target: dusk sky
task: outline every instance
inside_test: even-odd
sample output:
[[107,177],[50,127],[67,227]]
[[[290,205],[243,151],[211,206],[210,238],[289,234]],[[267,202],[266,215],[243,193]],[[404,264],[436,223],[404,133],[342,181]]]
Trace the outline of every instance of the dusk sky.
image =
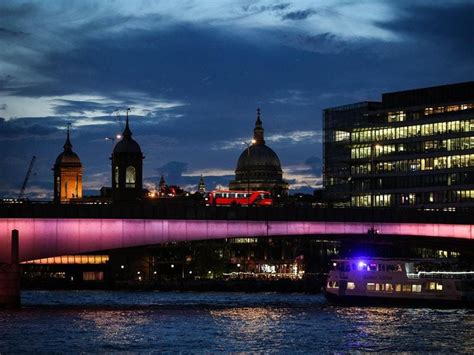
[[72,123],[71,141],[83,164],[85,194],[92,194],[102,186],[110,186],[110,155],[114,145],[104,137],[113,137],[122,130],[116,116],[117,108],[123,120],[127,106],[131,108],[130,126],[145,155],[144,168],[145,187],[152,187],[163,173],[168,184],[178,184],[193,191],[202,173],[208,189],[227,185],[233,176],[238,157],[245,147],[242,142],[251,140],[257,107],[261,108],[266,142],[280,157],[285,179],[290,182],[290,190],[309,192],[321,185],[322,133],[322,110],[327,107],[378,99],[385,92],[474,80],[474,1],[389,0],[385,1],[342,0],[260,1],[201,0],[173,1],[17,1],[1,0],[0,8],[0,197],[17,196],[32,156],[37,158],[27,192],[30,198],[51,199],[53,188],[52,166],[64,143],[66,123]]

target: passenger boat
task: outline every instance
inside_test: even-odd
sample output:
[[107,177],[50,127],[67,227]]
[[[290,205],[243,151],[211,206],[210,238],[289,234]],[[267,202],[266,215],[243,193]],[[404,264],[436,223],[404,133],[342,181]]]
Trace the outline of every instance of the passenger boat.
[[461,271],[455,263],[437,260],[417,259],[400,259],[370,258],[354,258],[333,260],[333,269],[329,273],[324,293],[328,300],[332,302],[345,304],[388,305],[449,306],[474,306],[474,271]]

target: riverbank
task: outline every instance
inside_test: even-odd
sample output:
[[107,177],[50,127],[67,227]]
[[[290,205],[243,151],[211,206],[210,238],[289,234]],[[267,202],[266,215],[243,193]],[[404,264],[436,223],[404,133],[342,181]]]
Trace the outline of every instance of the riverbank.
[[22,283],[22,290],[116,290],[139,291],[177,291],[214,292],[245,292],[250,293],[267,292],[290,293],[307,293],[314,294],[319,293],[324,282],[323,277],[314,277],[297,280],[282,279],[278,280],[233,279],[227,280],[157,280],[145,282],[68,282],[65,280],[30,280]]

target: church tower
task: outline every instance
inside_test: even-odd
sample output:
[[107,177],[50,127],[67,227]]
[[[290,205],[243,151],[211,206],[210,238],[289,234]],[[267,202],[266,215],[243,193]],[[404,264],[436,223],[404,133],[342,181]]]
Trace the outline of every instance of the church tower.
[[129,127],[128,110],[127,111],[126,125],[122,135],[122,139],[115,145],[111,158],[112,162],[112,200],[115,202],[128,202],[140,200],[144,197],[143,191],[142,178],[143,161],[144,157],[139,145],[132,137],[132,133]]
[[64,151],[58,155],[53,168],[54,174],[54,203],[68,203],[73,198],[82,198],[82,183],[83,167],[77,154],[72,151],[72,145],[70,141],[70,135],[69,126],[68,124],[66,141],[63,147]]

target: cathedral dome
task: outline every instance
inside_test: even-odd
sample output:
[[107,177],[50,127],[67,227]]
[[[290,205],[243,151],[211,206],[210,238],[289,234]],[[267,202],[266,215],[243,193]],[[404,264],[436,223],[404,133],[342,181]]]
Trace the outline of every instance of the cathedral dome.
[[254,130],[254,136],[252,142],[241,154],[238,160],[235,172],[235,179],[229,183],[230,190],[244,190],[257,191],[262,190],[270,191],[276,195],[282,194],[286,194],[288,189],[288,184],[282,178],[282,172],[280,160],[275,152],[265,144],[263,126],[260,117],[260,111],[258,108],[257,113],[257,118]]
[[279,159],[276,153],[272,149],[265,145],[253,145],[246,149],[242,152],[239,158],[236,171],[240,171],[258,168],[259,169],[264,168],[273,170],[277,170],[281,171],[281,164]]

